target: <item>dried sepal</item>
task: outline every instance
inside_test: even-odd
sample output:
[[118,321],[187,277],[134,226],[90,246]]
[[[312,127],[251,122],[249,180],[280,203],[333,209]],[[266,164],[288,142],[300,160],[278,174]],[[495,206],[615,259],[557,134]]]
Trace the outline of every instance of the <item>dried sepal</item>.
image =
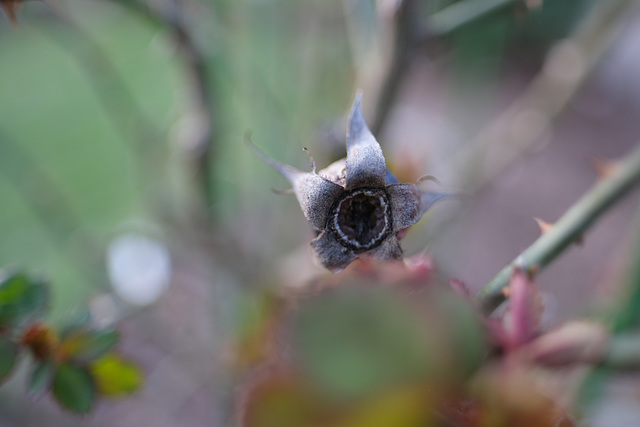
[[330,231],[326,230],[310,243],[315,251],[319,261],[324,267],[335,273],[341,271],[353,261],[356,257],[355,253],[351,250],[343,246],[334,236]]
[[418,192],[420,203],[420,217],[430,208],[437,202],[447,199],[455,199],[460,198],[460,195],[455,193],[440,192],[436,192],[424,190],[418,187]]
[[402,258],[403,252],[397,237],[392,236],[387,239],[379,246],[369,252],[368,256],[381,261],[387,261],[398,260]]
[[[283,164],[269,157],[261,151],[247,138],[246,143],[254,152],[259,157],[266,163],[271,166],[283,175],[290,183],[293,187],[293,191],[298,200],[305,217],[315,229],[320,230],[324,228],[327,221],[328,213],[336,198],[340,196],[344,191],[342,187],[324,178],[313,171],[311,172],[304,172],[291,166]],[[315,170],[315,163],[313,167]]]
[[372,134],[367,125],[361,109],[361,95],[359,92],[354,102],[349,119],[347,139],[346,180],[346,189],[349,190],[360,187],[380,188],[384,188],[386,181],[386,162],[380,146],[378,142]]
[[412,184],[393,184],[386,187],[391,200],[393,216],[393,223],[394,231],[398,231],[406,228],[416,223],[421,218],[421,201],[418,188]]

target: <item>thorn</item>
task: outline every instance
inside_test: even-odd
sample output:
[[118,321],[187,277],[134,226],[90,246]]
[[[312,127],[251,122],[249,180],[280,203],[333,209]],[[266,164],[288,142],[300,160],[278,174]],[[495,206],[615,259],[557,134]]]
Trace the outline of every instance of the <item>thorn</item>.
[[511,291],[510,286],[505,286],[507,287],[502,288],[501,292],[502,294],[505,298],[509,298],[510,297]]
[[542,235],[546,234],[553,226],[553,224],[545,221],[539,218],[534,217],[533,219],[537,224],[540,229]]
[[595,156],[591,158],[591,164],[596,172],[598,179],[604,179],[610,176],[617,167],[619,162]]
[[540,266],[536,264],[531,266],[526,271],[530,279],[533,279],[537,274],[540,270]]
[[303,147],[303,150],[308,154],[312,169],[312,173],[316,174],[316,165],[314,159],[311,154],[307,147]]

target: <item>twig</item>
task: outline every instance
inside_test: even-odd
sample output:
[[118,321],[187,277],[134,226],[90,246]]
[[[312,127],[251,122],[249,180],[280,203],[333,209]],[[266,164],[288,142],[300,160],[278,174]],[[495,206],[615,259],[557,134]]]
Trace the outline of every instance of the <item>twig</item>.
[[[390,14],[393,38],[392,48],[389,57],[390,64],[378,85],[379,86],[371,128],[374,134],[380,135],[385,127],[390,112],[397,99],[399,89],[408,72],[411,60],[417,48],[422,45],[448,35],[460,28],[484,17],[488,14],[508,5],[522,0],[479,0],[459,2],[445,8],[431,16],[427,21],[426,26],[420,19],[419,1],[413,0],[402,0],[395,8],[394,13]],[[382,15],[382,19],[388,18]]]
[[419,6],[417,0],[403,0],[392,15],[393,46],[390,55],[390,64],[384,77],[380,84],[378,95],[376,100],[374,118],[371,125],[372,132],[376,135],[380,135],[387,121],[388,116],[397,98],[399,88],[407,73],[411,59],[421,35],[421,24],[419,20]]
[[486,314],[490,313],[505,300],[502,291],[508,284],[515,267],[528,271],[536,272],[545,267],[585,233],[594,222],[616,202],[622,198],[634,186],[640,182],[640,147],[637,147],[627,158],[617,165],[610,175],[598,182],[575,204],[544,234],[507,266],[479,292],[476,299]]
[[533,80],[524,92],[515,101],[472,140],[462,148],[449,160],[443,163],[442,168],[449,171],[470,171],[473,176],[466,176],[467,192],[475,192],[501,173],[519,157],[523,154],[547,132],[589,76],[619,31],[621,22],[635,4],[634,0],[612,0],[596,4],[590,14],[579,26],[571,37],[560,42],[549,52],[541,71]]

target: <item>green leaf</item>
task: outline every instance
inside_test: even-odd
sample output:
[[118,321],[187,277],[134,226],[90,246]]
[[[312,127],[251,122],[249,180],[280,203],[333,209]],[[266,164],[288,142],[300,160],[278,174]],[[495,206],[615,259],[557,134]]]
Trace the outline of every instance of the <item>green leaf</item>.
[[16,326],[25,321],[42,314],[49,301],[49,290],[47,286],[44,282],[30,278],[25,273],[16,273],[4,277],[0,279],[0,325]]
[[104,355],[115,347],[119,340],[119,333],[115,330],[98,331],[77,329],[69,332],[63,339],[60,347],[60,351],[77,361],[86,362],[94,360]]
[[17,345],[11,341],[0,337],[0,381],[2,381],[8,377],[12,372],[17,360],[19,349]]
[[68,364],[64,364],[59,366],[53,379],[52,391],[55,398],[62,407],[70,411],[78,413],[88,413],[92,408],[95,398],[95,386],[90,374],[84,369]]
[[294,356],[313,381],[331,394],[346,396],[360,396],[397,382],[426,374],[431,366],[430,345],[423,332],[421,317],[398,296],[390,292],[375,289],[360,288],[331,290],[301,306],[293,328],[293,346]]
[[109,354],[91,364],[90,371],[94,378],[99,394],[107,396],[118,396],[130,394],[136,391],[141,385],[143,380],[143,376],[139,368],[134,364],[115,354]]
[[56,367],[54,363],[50,361],[44,361],[36,364],[29,379],[28,386],[29,394],[38,395],[50,387],[54,376],[55,368]]

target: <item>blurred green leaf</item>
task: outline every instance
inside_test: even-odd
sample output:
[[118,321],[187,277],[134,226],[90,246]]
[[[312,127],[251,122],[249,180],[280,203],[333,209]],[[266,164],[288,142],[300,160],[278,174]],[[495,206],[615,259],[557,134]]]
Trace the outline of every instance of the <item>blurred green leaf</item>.
[[92,409],[95,398],[95,385],[90,375],[85,369],[69,364],[64,364],[59,366],[53,379],[52,391],[57,402],[64,408],[70,411],[78,413],[87,413]]
[[46,284],[38,280],[34,280],[23,273],[15,273],[7,276],[0,280],[0,325],[7,326],[13,326],[21,323],[42,313],[48,304],[49,300],[49,290]]
[[16,363],[19,350],[18,346],[14,343],[4,338],[0,338],[0,381],[2,381],[8,377],[12,372],[14,368]]
[[50,361],[45,361],[36,364],[29,379],[28,386],[29,394],[38,395],[47,389],[48,389],[52,382],[55,370],[55,364]]
[[87,362],[101,357],[114,348],[119,340],[119,333],[115,330],[100,331],[76,329],[66,334],[60,346],[60,352],[77,361]]
[[109,354],[91,364],[90,371],[94,378],[98,392],[102,395],[109,396],[117,396],[130,394],[139,389],[143,381],[143,375],[139,368],[134,364],[115,354]]
[[332,393],[347,395],[358,395],[378,389],[392,383],[427,374],[432,360],[429,353],[430,344],[424,332],[423,319],[398,295],[378,289],[361,288],[333,291],[312,300],[302,307],[294,326],[294,350],[302,365],[317,383]]

